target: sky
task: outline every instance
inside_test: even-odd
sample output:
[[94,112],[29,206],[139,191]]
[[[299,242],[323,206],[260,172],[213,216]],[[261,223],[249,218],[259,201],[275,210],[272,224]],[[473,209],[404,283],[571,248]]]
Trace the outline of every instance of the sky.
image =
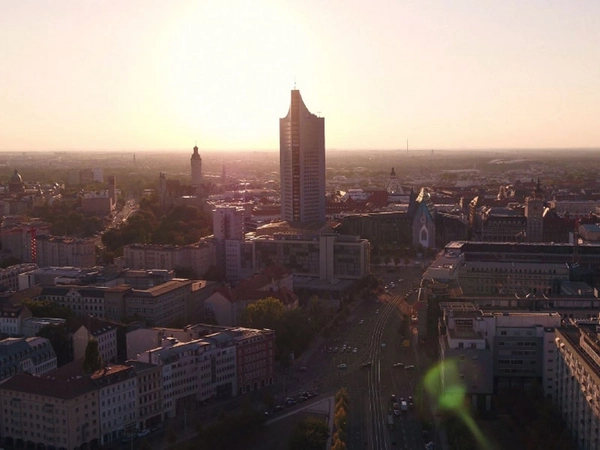
[[288,113],[291,89],[298,88],[309,110],[324,117],[327,149],[407,149],[441,149],[468,149],[600,147],[600,0],[414,0],[117,0],[0,0],[0,150],[189,150],[195,145],[206,150],[279,149],[279,119]]

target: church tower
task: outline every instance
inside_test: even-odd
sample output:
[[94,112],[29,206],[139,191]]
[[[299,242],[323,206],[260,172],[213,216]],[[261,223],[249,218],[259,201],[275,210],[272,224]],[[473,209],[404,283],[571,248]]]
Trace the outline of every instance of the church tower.
[[537,184],[532,196],[526,198],[525,203],[526,231],[526,238],[527,242],[543,242],[543,216],[544,208],[542,194],[539,178]]
[[405,195],[405,194],[400,184],[396,173],[393,167],[392,167],[388,182],[386,188],[388,195]]
[[197,193],[199,192],[202,181],[202,160],[198,152],[198,148],[196,145],[193,149],[193,153],[191,157],[191,183],[193,190]]

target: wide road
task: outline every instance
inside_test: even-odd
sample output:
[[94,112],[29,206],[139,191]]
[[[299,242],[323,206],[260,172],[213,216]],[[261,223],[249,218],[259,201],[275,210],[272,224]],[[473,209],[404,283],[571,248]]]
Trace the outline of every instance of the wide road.
[[[418,394],[420,375],[417,369],[404,369],[415,364],[414,346],[416,341],[411,335],[401,336],[400,331],[402,319],[401,311],[407,311],[415,295],[409,294],[420,283],[421,269],[414,267],[376,274],[387,284],[392,280],[396,285],[378,300],[374,298],[363,299],[362,303],[355,308],[343,326],[317,350],[305,364],[302,372],[294,371],[291,376],[294,381],[289,384],[290,391],[295,391],[296,383],[310,389],[312,385],[319,386],[321,393],[335,393],[341,386],[348,390],[350,398],[347,434],[347,449],[420,449],[424,446],[418,412],[420,399]],[[409,396],[413,396],[415,407],[397,416],[392,412],[391,394],[396,394],[399,403],[403,397],[408,402]],[[406,337],[412,345],[407,348],[403,347],[402,343]],[[389,426],[388,417],[391,413],[394,426]],[[397,362],[402,362],[404,367],[393,367]]]

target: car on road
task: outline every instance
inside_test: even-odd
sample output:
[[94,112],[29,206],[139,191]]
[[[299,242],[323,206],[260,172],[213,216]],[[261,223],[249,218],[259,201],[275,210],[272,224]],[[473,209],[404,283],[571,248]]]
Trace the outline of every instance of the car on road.
[[357,353],[357,349],[355,346],[352,351],[353,353]]
[[394,363],[393,366],[394,367],[399,367],[403,368],[404,367],[404,363],[400,362],[396,362],[398,363]]
[[408,411],[408,406],[406,401],[401,401],[400,406],[401,410],[404,412]]
[[150,432],[150,430],[148,429],[144,429],[137,433],[137,437],[140,438],[147,436]]
[[362,318],[359,322],[359,326],[360,325],[364,324],[364,320]]
[[339,370],[340,369],[345,369],[347,368],[347,364],[343,363],[342,363],[337,366]]
[[395,416],[400,416],[401,412],[400,409],[395,408],[394,407],[393,412]]
[[277,412],[280,411],[284,409],[284,406],[282,405],[276,405],[274,409],[276,413]]
[[431,442],[426,443],[424,448],[426,449],[424,450],[433,450],[435,449],[435,445],[434,442],[430,441]]
[[415,366],[413,365],[407,365],[406,367],[405,365],[405,370],[414,370],[415,368]]
[[395,394],[391,394],[391,401],[392,403],[396,403],[397,401],[397,396]]
[[368,367],[372,365],[372,361],[368,361],[364,363],[360,366],[364,367]]
[[379,310],[378,308],[375,312],[375,314],[379,314]]

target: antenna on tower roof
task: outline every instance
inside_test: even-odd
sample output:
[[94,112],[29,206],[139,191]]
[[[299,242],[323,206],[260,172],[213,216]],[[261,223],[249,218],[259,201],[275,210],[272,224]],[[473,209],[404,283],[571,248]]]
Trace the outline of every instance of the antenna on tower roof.
[[296,90],[297,88],[296,78],[294,74],[294,88],[292,89]]

